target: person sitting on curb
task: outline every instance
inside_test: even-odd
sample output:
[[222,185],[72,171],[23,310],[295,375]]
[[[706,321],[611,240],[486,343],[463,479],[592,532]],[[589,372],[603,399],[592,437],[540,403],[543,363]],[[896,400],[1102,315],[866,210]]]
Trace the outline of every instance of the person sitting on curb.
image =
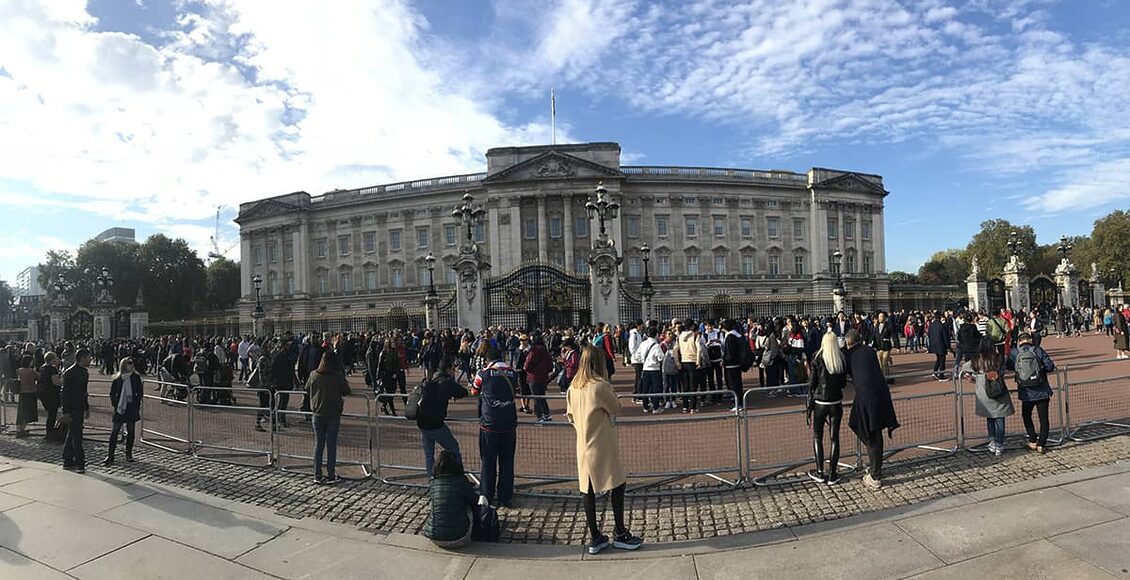
[[444,449],[439,453],[432,469],[433,476],[429,483],[428,495],[431,508],[423,530],[423,535],[429,538],[439,547],[447,549],[457,549],[465,547],[471,542],[475,519],[475,510],[479,497],[473,486],[465,475],[463,465],[457,453],[452,450]]

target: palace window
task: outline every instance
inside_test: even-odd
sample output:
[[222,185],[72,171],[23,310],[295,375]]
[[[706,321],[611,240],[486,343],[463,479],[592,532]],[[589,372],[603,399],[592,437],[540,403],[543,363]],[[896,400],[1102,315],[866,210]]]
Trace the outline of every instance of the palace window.
[[640,258],[636,257],[630,257],[628,260],[628,278],[642,278],[642,267]]
[[713,270],[715,275],[726,275],[726,256],[722,254],[717,254],[713,256]]
[[795,275],[805,275],[805,257],[803,254],[799,254],[794,257]]
[[278,259],[277,245],[273,243],[267,245],[267,252],[268,262],[272,264],[277,263]]
[[258,266],[262,264],[262,250],[260,246],[255,246],[253,249],[253,259],[254,265]]
[[754,273],[754,254],[743,254],[741,257],[741,271],[743,276],[752,276]]
[[640,220],[639,216],[631,215],[633,216],[626,216],[625,225],[626,223],[626,235],[630,238],[638,238],[640,234]]
[[779,217],[767,217],[767,235],[769,239],[779,239],[780,219]]
[[780,254],[770,254],[768,257],[768,274],[772,276],[776,276],[780,275]]
[[474,225],[473,230],[473,237],[475,242],[482,243],[486,241],[485,223],[479,223]]
[[695,238],[697,235],[697,217],[691,216],[685,216],[685,236],[688,238]]
[[699,255],[688,255],[687,260],[686,273],[690,276],[697,276],[699,273]]
[[316,284],[317,290],[319,294],[326,294],[328,291],[328,284],[327,275],[323,272],[319,272],[316,277]]
[[528,240],[532,240],[537,238],[537,219],[533,217],[526,217],[524,220],[524,237]]
[[338,247],[340,256],[348,256],[350,253],[350,236],[348,235],[338,236]]
[[416,273],[416,286],[422,287],[427,285],[432,281],[429,279],[429,275],[426,264],[421,263],[417,264]]
[[657,258],[657,275],[661,277],[667,277],[671,276],[671,259],[669,255],[659,255]]
[[271,295],[276,296],[281,294],[281,289],[279,280],[278,276],[276,272],[270,272],[268,275],[268,285],[269,291]]
[[416,241],[417,249],[425,250],[429,248],[430,227],[425,226],[416,228]]
[[316,257],[323,259],[327,257],[327,241],[324,239],[319,239],[315,241],[315,245]]
[[399,288],[404,286],[404,271],[403,266],[398,265],[390,266],[390,285],[393,287]]
[[363,253],[372,253],[375,251],[376,241],[376,232],[374,231],[363,232]]
[[868,274],[872,274],[873,260],[873,256],[871,252],[865,252],[863,258],[862,265],[863,269],[863,273]]
[[574,233],[576,237],[581,238],[589,237],[589,218],[585,217],[575,217],[575,222]]
[[805,238],[805,224],[804,219],[800,218],[793,218],[792,222],[793,228],[794,237],[794,241],[803,241]]
[[450,247],[455,246],[457,242],[457,229],[455,225],[451,224],[446,224],[448,225],[444,225],[444,232],[445,244]]
[[836,240],[839,238],[838,233],[838,222],[837,218],[833,217],[829,217],[827,221],[828,231],[828,239],[832,240]]
[[740,217],[740,234],[743,239],[747,239],[752,238],[752,221],[753,221],[751,217]]
[[289,272],[285,274],[285,284],[286,294],[291,295],[295,293],[295,278],[294,273]]
[[283,253],[284,261],[288,262],[292,262],[294,259],[294,243],[292,240],[288,240],[283,246]]
[[457,273],[454,269],[446,265],[445,264],[442,268],[444,272],[444,284],[452,285],[456,283]]
[[369,267],[365,269],[364,274],[365,288],[368,290],[377,290],[377,269],[374,267]]
[[854,238],[855,223],[853,219],[845,218],[844,223],[844,236],[845,240],[853,240]]
[[867,220],[861,221],[861,240],[870,240],[872,233],[872,222]]
[[339,291],[344,292],[350,292],[353,290],[352,277],[351,271],[346,270],[339,273]]
[[713,231],[714,237],[719,238],[724,237],[725,233],[725,216],[713,216]]
[[549,219],[549,234],[551,239],[560,239],[562,236],[562,218],[559,216],[551,216]]
[[849,250],[844,257],[844,268],[846,273],[851,274],[856,273],[856,256],[854,251]]
[[778,207],[778,201],[776,200],[767,200],[766,204],[767,208],[774,209]]
[[401,235],[402,233],[400,229],[389,230],[389,247],[390,251],[400,251],[402,248],[402,240]]
[[666,238],[669,234],[668,230],[669,228],[669,217],[664,215],[664,216],[655,216],[656,232],[656,237]]
[[575,255],[574,270],[576,274],[584,275],[589,273],[589,265],[587,260],[587,256],[581,255]]

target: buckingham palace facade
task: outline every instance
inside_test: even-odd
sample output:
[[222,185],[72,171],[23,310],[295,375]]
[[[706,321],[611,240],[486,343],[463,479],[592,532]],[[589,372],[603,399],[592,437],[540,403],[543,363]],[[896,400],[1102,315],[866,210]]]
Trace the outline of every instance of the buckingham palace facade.
[[[590,253],[599,223],[584,208],[598,182],[620,206],[618,216],[605,225],[618,255],[620,289],[629,294],[637,292],[647,271],[658,314],[675,311],[665,305],[803,298],[822,304],[837,283],[832,254],[841,251],[839,273],[849,293],[881,308],[889,297],[884,250],[884,188],[880,175],[816,168],[803,173],[726,168],[621,166],[621,147],[615,143],[580,144],[494,148],[486,153],[486,172],[311,194],[301,191],[242,204],[237,218],[241,239],[242,318],[249,317],[256,304],[255,276],[259,276],[263,315],[272,325],[313,319],[356,318],[392,312],[415,316],[432,282],[441,302],[453,303],[458,274],[453,268],[466,234],[452,210],[468,192],[485,212],[471,234],[490,266],[486,277],[501,277],[531,263],[551,267],[578,278],[589,277]],[[428,270],[428,255],[434,256],[434,270]]]

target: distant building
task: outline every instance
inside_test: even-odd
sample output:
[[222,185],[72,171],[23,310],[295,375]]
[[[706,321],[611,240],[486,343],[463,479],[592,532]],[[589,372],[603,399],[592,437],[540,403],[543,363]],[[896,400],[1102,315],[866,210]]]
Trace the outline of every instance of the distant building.
[[136,243],[135,237],[136,233],[133,228],[113,227],[102,232],[93,238],[94,241],[103,242],[113,242]]
[[39,269],[37,265],[23,269],[17,276],[14,291],[17,298],[42,296],[46,293],[39,283]]

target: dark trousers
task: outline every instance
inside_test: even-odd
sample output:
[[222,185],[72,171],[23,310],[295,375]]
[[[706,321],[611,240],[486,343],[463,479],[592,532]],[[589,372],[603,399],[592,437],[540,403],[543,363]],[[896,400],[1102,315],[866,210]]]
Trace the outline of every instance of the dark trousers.
[[[1021,401],[1021,407],[1022,417],[1027,434],[1028,441],[1034,443],[1042,447],[1046,445],[1049,432],[1049,399],[1034,401]],[[1033,423],[1032,412],[1033,408],[1037,411],[1039,426],[1038,433]]]
[[[660,395],[663,391],[663,387],[662,383],[663,379],[661,371],[657,370],[642,371],[640,393],[644,395]],[[658,396],[648,396],[642,398],[643,404],[643,408],[646,410],[660,409],[664,404],[663,398]]]
[[740,367],[726,367],[724,371],[725,387],[734,393],[735,399],[735,405],[739,408],[743,408],[742,394],[743,387],[742,384],[742,371]]
[[493,504],[497,485],[498,505],[509,505],[512,499],[514,483],[514,460],[516,444],[516,432],[503,433],[480,430],[479,441],[482,468],[480,480],[480,494],[484,496]]
[[250,373],[249,362],[249,358],[240,358],[240,372],[238,380],[241,381],[245,381]]
[[[817,472],[824,472],[824,431],[826,424],[829,429],[828,475],[833,476],[837,474],[840,449],[839,433],[843,414],[843,407],[841,403],[830,405],[824,405],[818,404],[814,406],[812,422],[816,468]],[[880,435],[880,450],[882,444]]]
[[257,425],[265,421],[272,424],[271,397],[270,392],[266,390],[257,391],[259,406],[261,410],[258,412],[256,422]]
[[63,461],[64,467],[85,467],[85,457],[82,444],[84,421],[83,411],[79,411],[70,413],[71,420],[67,428],[63,450]]
[[[701,371],[697,368],[695,363],[685,361],[682,365],[680,377],[680,390],[685,393],[689,393],[698,391],[698,385],[701,379]],[[682,400],[682,409],[697,410],[699,403],[699,397],[683,395]]]
[[126,429],[126,445],[125,449],[127,457],[132,456],[132,451],[134,446],[136,421],[122,422],[114,421],[109,441],[108,458],[114,458],[120,432],[124,424]]
[[336,460],[340,422],[340,416],[332,417],[325,417],[313,416],[313,427],[315,435],[314,464],[316,477],[322,477],[322,466],[323,454],[325,455],[327,477],[334,478],[336,471]]
[[56,441],[58,436],[56,427],[58,407],[51,407],[44,404],[44,408],[46,413],[46,434],[45,439],[49,440]]
[[547,382],[530,382],[530,388],[531,394],[540,398],[534,398],[534,414],[539,418],[550,417],[550,411],[548,403],[545,398],[547,386]]
[[633,363],[632,366],[634,370],[635,374],[634,387],[633,394],[640,394],[644,392],[643,389],[642,379],[643,367],[642,363]]
[[867,447],[868,458],[869,462],[869,472],[874,479],[881,480],[882,476],[882,468],[884,448],[883,431],[872,432],[869,436],[870,442]]
[[945,351],[940,353],[935,353],[935,363],[933,369],[933,374],[940,377],[944,375],[946,367],[946,358],[947,354]]

